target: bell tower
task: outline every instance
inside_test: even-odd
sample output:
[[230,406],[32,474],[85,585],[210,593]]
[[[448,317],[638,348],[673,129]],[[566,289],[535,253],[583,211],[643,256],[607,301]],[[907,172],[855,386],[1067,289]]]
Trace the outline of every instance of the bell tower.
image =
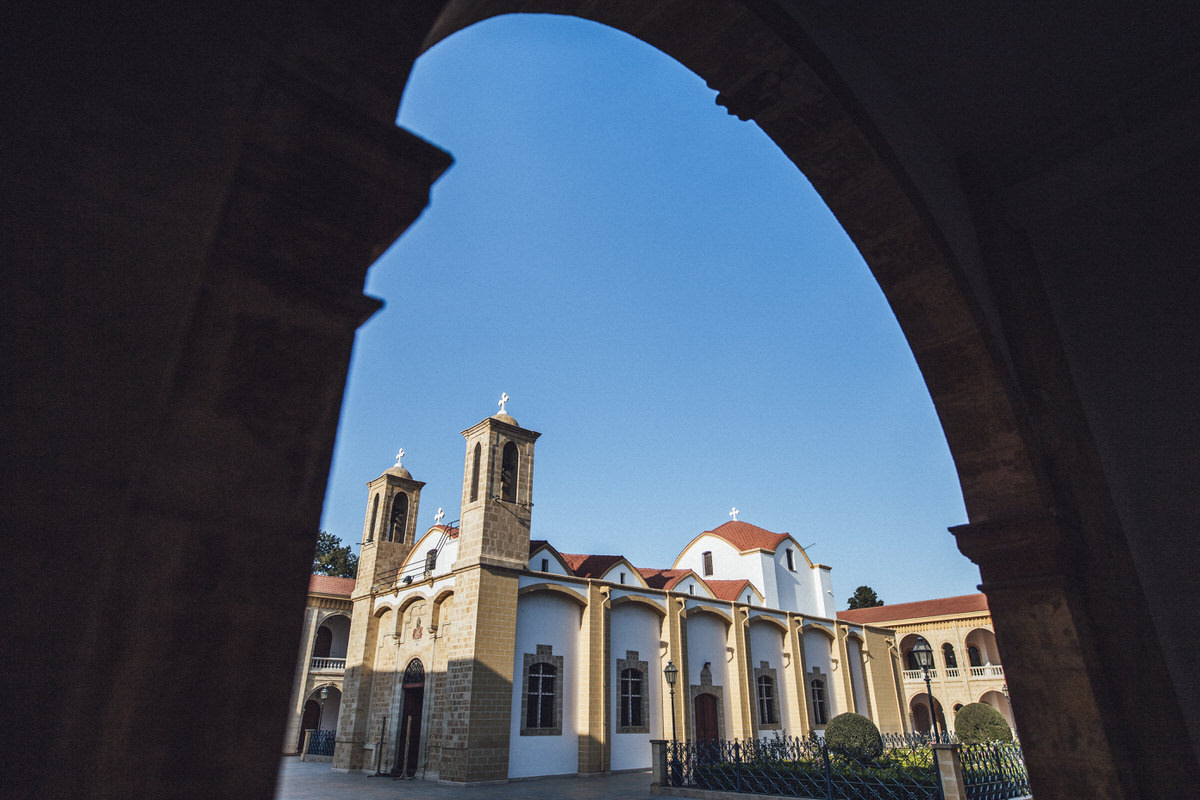
[[514,671],[518,576],[528,565],[532,500],[533,443],[541,434],[521,428],[505,409],[509,396],[503,394],[499,412],[463,432],[466,443],[466,457],[455,585],[455,612],[474,623],[451,639],[447,652],[445,730],[439,779],[469,784],[507,780],[512,711],[510,702]]
[[426,484],[415,480],[401,462],[404,452],[401,448],[396,457],[396,464],[368,483],[368,500],[354,596],[369,592],[377,576],[400,567],[414,545],[421,488]]
[[[415,480],[401,462],[405,452],[401,449],[396,456],[396,464],[368,484],[368,499],[356,581],[352,597],[353,607],[333,763],[335,769],[358,770],[369,766],[370,757],[364,747],[378,721],[371,720],[371,693],[375,675],[375,657],[382,639],[395,631],[381,630],[379,619],[373,615],[376,592],[389,590],[396,581],[395,571],[400,567],[414,546],[420,495],[424,483]],[[390,581],[385,589],[377,589],[378,584],[387,580],[390,571]]]
[[466,450],[458,554],[454,569],[471,565],[497,566],[520,570],[527,568],[532,508],[532,489],[534,444],[540,433],[521,428],[506,410],[507,394],[502,394],[500,411],[462,432],[466,442]]

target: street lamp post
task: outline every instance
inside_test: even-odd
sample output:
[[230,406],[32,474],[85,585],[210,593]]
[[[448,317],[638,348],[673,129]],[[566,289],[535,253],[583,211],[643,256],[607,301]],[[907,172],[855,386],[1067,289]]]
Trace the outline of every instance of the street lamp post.
[[937,715],[931,688],[930,669],[933,665],[933,652],[928,642],[921,638],[911,652],[922,670],[927,689],[927,694],[929,709],[935,742],[940,743],[940,736],[937,719]]
[[323,686],[320,692],[320,713],[317,726],[318,730],[322,729],[325,705],[329,692],[328,686]]
[[1015,719],[1015,714],[1013,710],[1010,694],[1006,682],[1002,686],[1002,690],[1009,708],[1010,716],[1012,723],[1013,732],[1017,734],[1017,729]]
[[671,767],[671,779],[672,785],[679,785],[678,748],[676,731],[675,710],[675,685],[678,675],[678,668],[669,660],[667,665],[664,669],[664,676],[670,691],[670,701],[672,728]]

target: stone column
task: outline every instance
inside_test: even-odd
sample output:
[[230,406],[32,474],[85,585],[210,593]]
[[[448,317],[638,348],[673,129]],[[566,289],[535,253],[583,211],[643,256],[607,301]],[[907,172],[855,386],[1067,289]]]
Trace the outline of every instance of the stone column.
[[756,690],[754,683],[748,632],[748,608],[734,604],[731,609],[732,621],[730,625],[728,641],[732,651],[732,657],[729,662],[727,685],[724,690],[729,693],[732,718],[730,722],[729,738],[757,738]]
[[578,773],[583,774],[605,773],[610,769],[611,747],[611,689],[610,678],[612,667],[609,649],[609,588],[589,580],[587,592],[588,604],[583,611],[578,658],[584,669],[579,685],[578,708],[581,716],[578,746]]

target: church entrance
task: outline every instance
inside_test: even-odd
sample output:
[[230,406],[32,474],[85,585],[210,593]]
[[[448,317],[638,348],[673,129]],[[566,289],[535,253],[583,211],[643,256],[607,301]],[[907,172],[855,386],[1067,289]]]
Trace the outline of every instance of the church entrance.
[[719,738],[717,705],[717,699],[715,695],[705,693],[696,696],[694,702],[696,740],[702,742],[715,740]]
[[422,717],[425,674],[422,663],[417,659],[412,659],[406,668],[403,679],[401,712],[399,724],[397,756],[393,774],[412,778],[416,773],[420,751],[420,738]]

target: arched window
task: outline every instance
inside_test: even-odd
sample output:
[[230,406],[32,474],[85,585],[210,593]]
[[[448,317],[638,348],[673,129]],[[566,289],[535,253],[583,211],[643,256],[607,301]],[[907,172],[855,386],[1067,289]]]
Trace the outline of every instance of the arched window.
[[979,649],[974,645],[968,645],[968,657],[970,666],[975,667],[983,666]]
[[424,686],[425,677],[425,673],[422,662],[415,658],[410,661],[405,670],[403,678],[402,687],[407,689],[412,688],[420,688]]
[[953,669],[958,667],[955,653],[953,645],[949,643],[945,643],[942,647],[944,661],[946,669]]
[[504,445],[502,456],[501,487],[501,496],[503,500],[510,502],[516,502],[517,492],[519,453],[516,444],[510,441]]
[[399,542],[404,541],[405,536],[409,502],[406,493],[401,492],[394,495],[386,540]]
[[327,627],[323,625],[318,628],[314,643],[312,658],[329,658],[332,645],[332,631]]
[[639,669],[629,668],[622,671],[620,682],[620,727],[641,727],[645,725],[643,707],[643,674]]
[[828,721],[828,714],[826,702],[825,687],[824,682],[819,679],[813,679],[810,684],[814,715],[814,725],[825,725]]
[[379,504],[379,495],[376,494],[373,502],[371,515],[370,524],[366,533],[366,542],[371,542],[374,540],[374,536]]
[[555,687],[556,667],[543,661],[532,665],[529,670],[528,689],[528,698],[526,728],[531,729],[554,728]]
[[478,498],[481,452],[481,444],[477,442],[474,449],[472,461],[469,502],[475,502]]
[[760,725],[773,725],[778,723],[774,681],[770,676],[762,675],[756,679],[759,716]]

